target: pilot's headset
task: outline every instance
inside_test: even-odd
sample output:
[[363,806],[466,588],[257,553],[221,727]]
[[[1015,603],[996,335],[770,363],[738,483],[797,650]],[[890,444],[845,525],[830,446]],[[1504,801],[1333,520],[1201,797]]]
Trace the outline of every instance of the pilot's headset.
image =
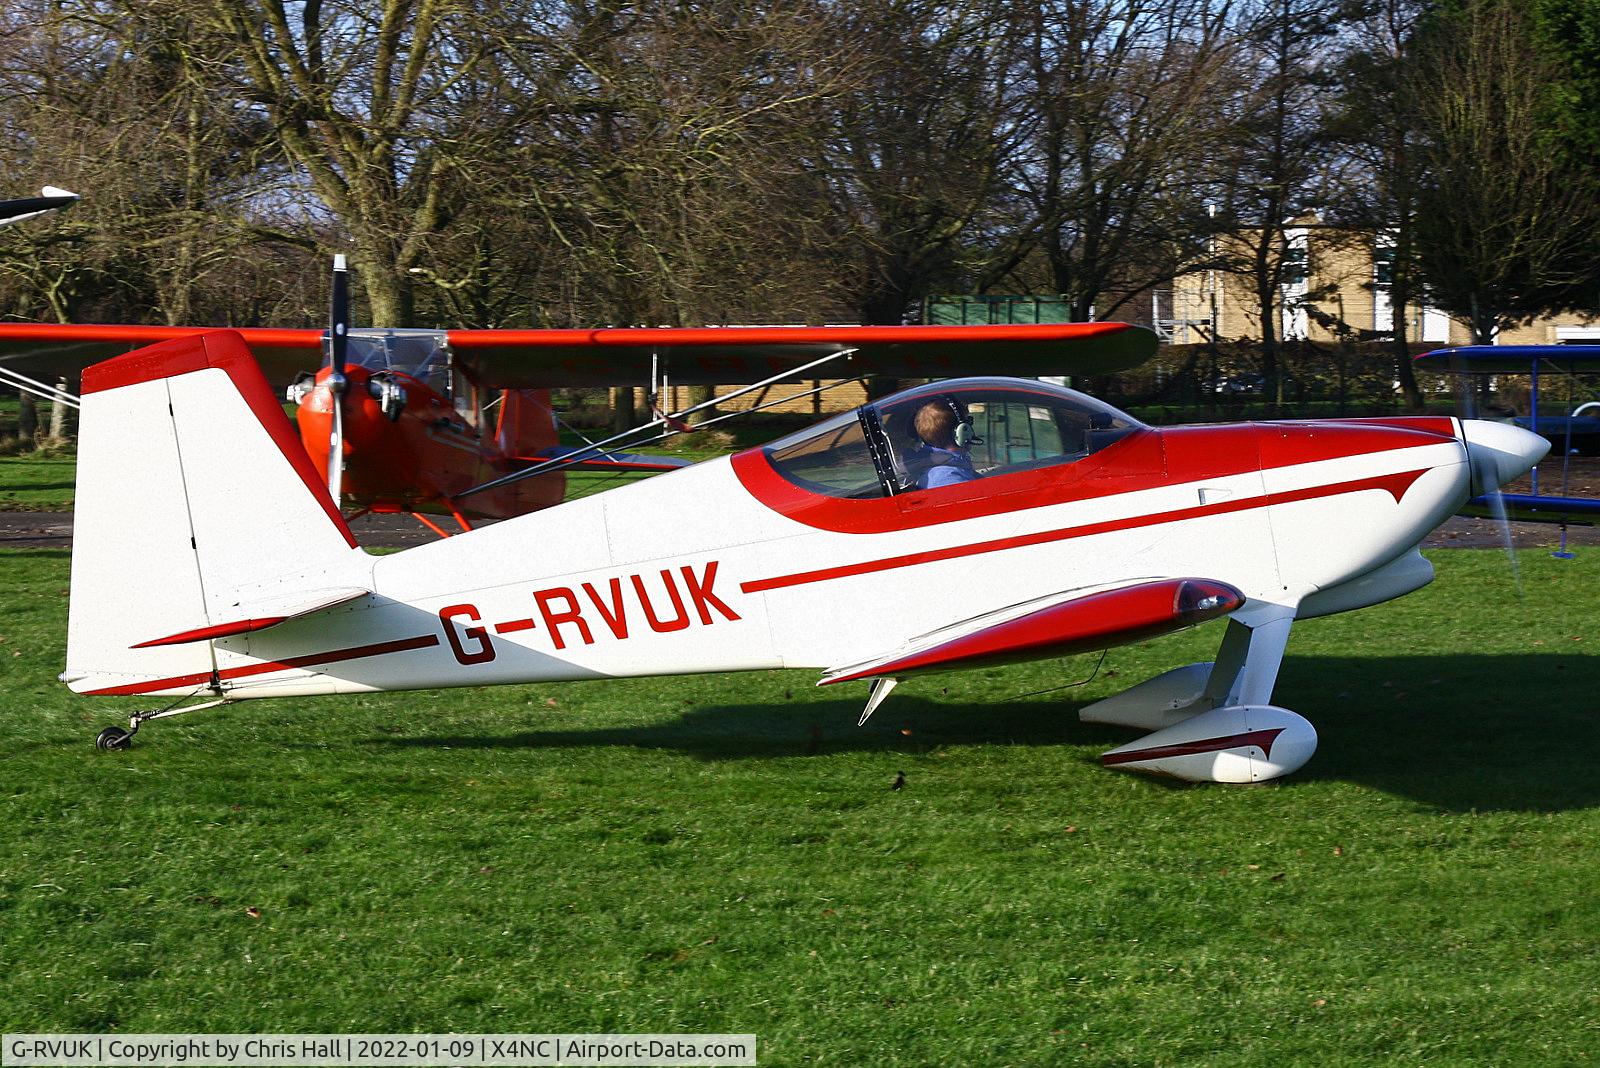
[[967,449],[974,445],[980,445],[985,442],[976,433],[973,419],[964,405],[952,394],[945,394],[942,398],[956,417],[957,423],[953,432],[954,444],[961,449]]

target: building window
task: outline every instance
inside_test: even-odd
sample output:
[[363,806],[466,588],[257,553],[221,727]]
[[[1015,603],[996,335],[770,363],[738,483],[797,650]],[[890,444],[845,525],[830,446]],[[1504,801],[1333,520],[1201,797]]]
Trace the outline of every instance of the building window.
[[1374,285],[1386,287],[1392,285],[1395,260],[1395,248],[1379,246],[1374,251],[1373,255]]

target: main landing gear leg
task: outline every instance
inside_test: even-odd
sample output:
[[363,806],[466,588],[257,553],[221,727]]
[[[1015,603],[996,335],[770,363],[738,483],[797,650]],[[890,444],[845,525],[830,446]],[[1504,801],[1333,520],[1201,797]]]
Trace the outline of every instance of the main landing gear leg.
[[1230,620],[1203,695],[1211,707],[1269,703],[1293,623],[1293,613],[1283,613],[1254,624],[1248,624],[1235,617]]
[[[1215,663],[1205,678],[1203,690],[1183,704],[1207,665],[1191,665],[1146,683],[1146,699],[1115,705],[1115,698],[1084,710],[1099,721],[1141,726],[1153,721],[1159,730],[1101,755],[1103,765],[1197,782],[1251,783],[1267,781],[1298,770],[1315,751],[1317,740],[1313,726],[1295,713],[1269,704],[1294,618],[1292,609],[1269,604],[1237,613],[1230,621]],[[1167,698],[1163,707],[1144,707],[1156,696]],[[1182,715],[1181,719],[1162,725],[1161,718]],[[1109,713],[1126,713],[1113,719]]]
[[1167,728],[1216,708],[1241,704],[1267,704],[1275,682],[1294,616],[1286,610],[1273,606],[1272,614],[1262,617],[1257,610],[1248,616],[1249,624],[1236,616],[1229,621],[1216,661],[1195,663],[1169,671],[1080,709],[1080,719],[1087,723],[1103,723],[1153,731]]
[[135,712],[129,718],[129,725],[126,730],[117,726],[109,726],[100,731],[95,740],[96,748],[105,751],[122,751],[130,748],[133,735],[138,732],[143,723],[153,720],[214,707],[230,703],[230,698],[221,698],[190,705],[175,704],[164,709]]

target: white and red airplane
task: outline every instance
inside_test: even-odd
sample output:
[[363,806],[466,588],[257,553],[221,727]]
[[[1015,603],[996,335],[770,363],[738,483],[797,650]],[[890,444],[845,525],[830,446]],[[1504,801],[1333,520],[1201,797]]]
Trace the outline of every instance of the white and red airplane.
[[[1151,428],[1086,395],[1034,380],[973,377],[918,386],[770,444],[392,555],[373,556],[359,548],[239,333],[218,331],[173,340],[98,364],[84,373],[67,665],[62,678],[79,694],[168,696],[178,703],[102,731],[97,744],[115,750],[146,720],[236,699],[780,668],[821,669],[821,684],[873,680],[863,722],[900,678],[928,672],[1101,649],[1229,616],[1217,662],[1183,666],[1081,710],[1082,718],[1151,732],[1102,756],[1104,764],[1200,781],[1261,782],[1299,769],[1317,745],[1311,724],[1269,701],[1293,621],[1373,605],[1422,587],[1433,575],[1417,544],[1468,498],[1522,475],[1548,448],[1543,438],[1505,424],[1432,417]],[[953,413],[975,478],[923,490],[913,418],[930,405]],[[1147,332],[1095,324],[1077,347],[1155,343]]]

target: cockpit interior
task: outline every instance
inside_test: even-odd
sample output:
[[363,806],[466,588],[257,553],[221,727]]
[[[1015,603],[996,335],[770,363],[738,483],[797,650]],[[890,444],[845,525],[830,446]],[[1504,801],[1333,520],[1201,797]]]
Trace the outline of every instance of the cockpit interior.
[[868,404],[771,443],[764,451],[773,468],[794,485],[809,492],[833,497],[868,499],[924,490],[933,490],[1028,469],[1074,463],[1145,427],[1131,416],[1087,395],[1046,382],[1000,378],[972,378],[929,383]]

